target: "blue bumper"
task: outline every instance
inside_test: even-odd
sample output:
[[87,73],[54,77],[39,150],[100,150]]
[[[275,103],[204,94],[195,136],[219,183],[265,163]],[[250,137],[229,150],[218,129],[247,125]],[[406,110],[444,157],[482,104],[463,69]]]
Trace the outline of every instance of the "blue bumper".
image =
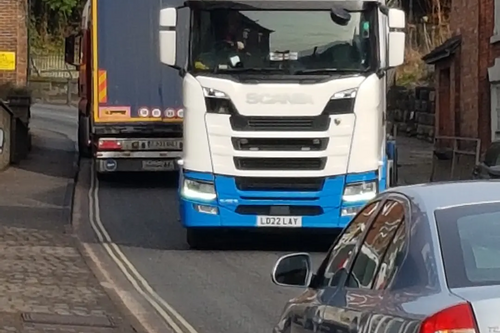
[[[317,192],[243,191],[237,188],[235,178],[226,176],[182,170],[180,186],[182,186],[182,178],[214,183],[217,194],[217,199],[210,202],[193,200],[180,197],[180,213],[183,226],[188,228],[201,227],[240,228],[252,228],[257,227],[257,215],[269,215],[257,212],[263,207],[276,206],[289,206],[291,210],[315,207],[306,214],[302,214],[302,228],[344,228],[353,217],[352,213],[363,206],[366,202],[342,203],[342,197],[345,185],[364,181],[379,180],[377,171],[357,174],[340,175],[326,178],[322,190]],[[378,183],[379,191],[385,189],[385,176]],[[350,214],[345,214],[347,210]]]

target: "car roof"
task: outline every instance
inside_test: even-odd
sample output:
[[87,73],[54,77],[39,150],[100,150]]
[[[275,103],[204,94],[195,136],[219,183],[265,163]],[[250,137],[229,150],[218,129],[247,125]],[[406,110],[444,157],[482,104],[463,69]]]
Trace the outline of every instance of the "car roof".
[[470,180],[466,181],[456,181],[429,183],[414,185],[397,187],[389,189],[384,193],[399,193],[405,195],[416,204],[420,206],[422,210],[428,210],[433,211],[442,208],[453,206],[458,206],[491,202],[500,202],[500,180]]

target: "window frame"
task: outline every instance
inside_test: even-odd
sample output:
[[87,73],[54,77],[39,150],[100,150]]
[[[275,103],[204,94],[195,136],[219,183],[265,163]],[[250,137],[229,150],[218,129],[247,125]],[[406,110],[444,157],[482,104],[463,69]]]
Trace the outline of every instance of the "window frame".
[[494,14],[494,21],[493,19],[494,26],[493,33],[490,39],[490,43],[492,44],[496,43],[500,41],[500,0],[494,0],[493,4]]

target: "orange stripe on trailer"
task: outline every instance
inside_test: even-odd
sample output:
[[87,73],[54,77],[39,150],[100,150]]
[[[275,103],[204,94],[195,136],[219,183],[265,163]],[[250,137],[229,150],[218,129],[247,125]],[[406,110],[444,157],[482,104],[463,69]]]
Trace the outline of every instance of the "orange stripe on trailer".
[[98,85],[98,89],[99,89],[98,93],[99,97],[99,103],[107,103],[107,72],[104,70],[99,70]]

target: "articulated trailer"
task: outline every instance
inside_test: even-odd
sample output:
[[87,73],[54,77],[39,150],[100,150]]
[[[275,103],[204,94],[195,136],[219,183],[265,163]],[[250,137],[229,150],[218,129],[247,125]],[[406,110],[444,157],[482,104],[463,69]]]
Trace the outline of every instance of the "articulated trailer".
[[158,24],[158,12],[161,8],[161,1],[123,0],[88,0],[84,8],[79,32],[66,38],[66,62],[79,67],[78,142],[79,153],[83,157],[89,157],[95,160],[95,169],[99,175],[117,172],[172,171],[178,168],[177,160],[182,156],[182,142],[184,109],[182,103],[182,81],[176,71],[162,65],[158,59],[159,39],[155,31]]

